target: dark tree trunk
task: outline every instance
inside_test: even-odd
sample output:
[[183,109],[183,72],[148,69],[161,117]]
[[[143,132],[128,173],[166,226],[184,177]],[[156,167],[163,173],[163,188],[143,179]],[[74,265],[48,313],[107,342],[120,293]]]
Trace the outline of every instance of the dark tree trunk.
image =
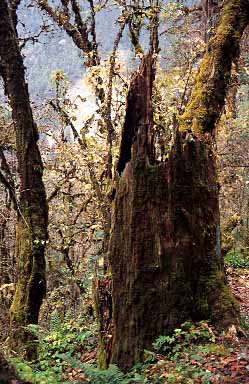
[[112,291],[111,287],[112,283],[110,276],[106,276],[102,278],[95,277],[93,284],[95,305],[96,311],[96,316],[98,323],[99,327],[99,331],[98,356],[98,364],[101,369],[105,369],[109,366],[112,350],[112,335],[113,331],[112,310]]
[[[225,1],[223,13],[217,33],[210,43],[202,64],[200,74],[197,80],[197,87],[181,121],[181,132],[177,132],[174,145],[166,162],[158,162],[154,159],[152,103],[153,61],[150,56],[146,57],[139,71],[132,79],[128,98],[126,118],[122,135],[120,157],[117,168],[120,177],[117,183],[116,197],[113,206],[112,226],[109,253],[113,284],[113,339],[111,361],[125,370],[141,359],[145,348],[150,348],[152,342],[159,334],[169,334],[184,321],[209,319],[220,328],[226,328],[233,324],[238,325],[239,309],[227,285],[225,277],[220,241],[219,202],[215,157],[213,150],[212,139],[213,129],[222,108],[231,68],[231,63],[238,55],[239,38],[248,22],[248,1]],[[195,133],[186,133],[185,128]],[[230,41],[231,53],[227,42]],[[226,54],[226,63],[222,63]]]
[[203,12],[204,33],[204,41],[207,43],[210,38],[213,34],[218,22],[219,16],[219,9],[220,11],[219,3],[215,0],[203,0],[202,4]]
[[[178,132],[174,147],[167,162],[157,163],[148,161],[147,146],[137,144],[143,142],[142,127],[148,130],[145,123],[137,133],[137,141],[133,144],[131,157],[119,179],[116,198],[113,209],[113,227],[110,245],[110,258],[113,282],[114,335],[111,361],[126,369],[142,358],[144,349],[149,347],[157,335],[169,333],[186,320],[210,319],[220,326],[227,326],[237,322],[238,309],[226,285],[220,247],[218,188],[215,161],[211,145],[204,140],[190,137]],[[147,61],[136,80],[137,91],[142,88],[148,72],[143,69],[152,63]],[[148,95],[143,95],[143,103]],[[147,122],[149,127],[149,115]]]
[[7,228],[9,217],[10,206],[9,206],[7,202],[6,217],[3,217],[1,222],[0,225],[0,285],[3,284],[7,284],[11,282],[9,274],[9,262],[10,260],[6,237]]
[[[23,61],[19,49],[13,25],[6,0],[0,0],[0,73],[3,77],[5,89],[10,101],[15,128],[16,140],[16,149],[20,180],[20,196],[18,205],[18,219],[16,235],[16,255],[18,263],[18,284],[10,312],[12,329],[12,346],[15,350],[20,346],[24,346],[31,336],[22,328],[31,323],[37,324],[40,306],[46,290],[45,275],[45,264],[44,251],[47,238],[47,226],[48,214],[44,184],[42,180],[43,166],[37,142],[38,138],[37,128],[34,122],[30,106],[28,90],[25,80]],[[35,349],[26,345],[26,356],[32,358]]]
[[239,54],[240,40],[244,30],[249,22],[249,0],[226,0],[223,3],[219,24],[214,35],[210,38],[196,81],[195,87],[185,111],[180,120],[180,128],[182,131],[189,130],[196,134],[203,133],[209,133],[213,135],[216,124],[225,102],[226,91],[231,79],[231,73],[232,63],[238,59]]

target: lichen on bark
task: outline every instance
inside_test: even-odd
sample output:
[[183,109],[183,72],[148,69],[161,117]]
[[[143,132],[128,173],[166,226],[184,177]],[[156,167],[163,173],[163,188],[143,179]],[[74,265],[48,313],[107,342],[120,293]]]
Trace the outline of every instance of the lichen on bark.
[[214,133],[215,125],[224,105],[226,90],[230,80],[232,63],[238,58],[239,52],[240,40],[244,30],[249,21],[249,4],[248,0],[225,0],[223,7],[220,22],[214,35],[209,42],[204,57],[201,62],[199,73],[197,77],[195,87],[184,114],[180,118],[180,131],[190,130],[195,133]]
[[167,162],[156,164],[150,164],[147,157],[138,156],[134,153],[119,180],[113,211],[113,226],[110,245],[110,263],[112,268],[113,290],[113,307],[114,335],[111,362],[116,363],[124,369],[130,368],[134,363],[142,359],[144,349],[148,349],[155,338],[161,334],[169,334],[182,323],[188,320],[196,321],[209,319],[219,327],[224,328],[232,324],[237,324],[238,308],[226,284],[223,262],[220,249],[218,191],[217,177],[213,153],[210,145],[200,139],[189,142],[179,133],[174,147]]
[[229,289],[225,276],[220,240],[219,196],[214,148],[212,142],[215,125],[224,104],[225,93],[229,80],[232,62],[238,57],[240,37],[249,21],[249,13],[248,0],[225,0],[218,29],[210,41],[196,82],[196,86],[185,112],[179,121],[180,126],[167,161],[159,162],[154,159],[152,94],[154,74],[153,61],[150,55],[144,58],[139,71],[133,76],[127,100],[127,110],[122,136],[119,159],[117,169],[119,175],[113,209],[109,254],[113,285],[113,339],[111,361],[125,370],[143,358],[144,349],[149,348],[154,339],[161,334],[168,334],[182,323],[188,320],[197,321],[209,319],[221,329],[239,324],[239,308]]
[[18,267],[18,279],[16,293],[10,310],[11,326],[11,338],[12,348],[17,351],[20,347],[24,348],[27,358],[34,359],[36,349],[34,345],[28,344],[31,340],[32,336],[25,327],[29,324],[38,322],[39,310],[46,290],[44,249],[48,235],[47,232],[48,212],[45,189],[42,178],[43,166],[39,149],[37,143],[39,137],[36,125],[34,121],[30,104],[27,84],[25,82],[25,77],[23,61],[19,48],[14,26],[10,16],[7,0],[0,0],[0,12],[1,16],[0,31],[0,73],[4,82],[5,91],[9,98],[15,130],[17,159],[20,182],[20,195],[18,203],[18,208],[16,238],[16,244],[15,249]]

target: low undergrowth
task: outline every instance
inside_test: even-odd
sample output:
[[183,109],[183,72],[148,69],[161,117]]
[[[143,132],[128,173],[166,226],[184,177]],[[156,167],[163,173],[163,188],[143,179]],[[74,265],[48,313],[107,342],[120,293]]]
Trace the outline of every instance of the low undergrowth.
[[15,366],[17,372],[20,378],[29,382],[37,384],[56,384],[65,382],[66,373],[72,369],[69,360],[80,360],[82,354],[96,350],[97,336],[96,324],[92,323],[80,318],[71,321],[70,312],[62,321],[56,311],[51,316],[50,326],[49,331],[38,326],[32,325],[28,327],[29,331],[33,332],[37,339],[38,346],[39,360],[32,363],[29,363],[19,358],[14,358],[10,359],[11,363]]
[[[54,313],[51,323],[50,331],[45,331],[37,327],[31,327],[39,339],[39,362],[28,363],[20,359],[12,359],[19,376],[24,380],[37,384],[81,383],[102,384],[137,384],[142,383],[153,384],[170,383],[191,384],[226,383],[226,369],[223,371],[216,366],[226,366],[227,361],[232,360],[234,351],[231,342],[224,338],[218,339],[213,328],[206,322],[201,322],[194,324],[190,322],[185,323],[170,336],[159,336],[153,344],[152,351],[144,351],[144,362],[137,364],[127,373],[121,372],[116,365],[112,365],[106,370],[99,370],[96,365],[96,349],[97,339],[95,326],[87,327],[80,319],[61,322]],[[240,369],[244,367],[244,362],[240,363]],[[236,365],[239,362],[235,359]]]
[[231,266],[233,268],[238,268],[249,269],[249,250],[244,248],[234,248],[227,253],[225,257],[225,262],[227,266]]

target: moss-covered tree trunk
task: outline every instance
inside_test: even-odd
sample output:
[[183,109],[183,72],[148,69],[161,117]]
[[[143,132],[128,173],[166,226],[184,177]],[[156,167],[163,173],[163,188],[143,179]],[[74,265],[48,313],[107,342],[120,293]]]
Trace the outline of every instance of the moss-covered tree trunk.
[[237,307],[226,285],[220,247],[218,192],[217,178],[213,153],[209,144],[199,139],[187,140],[178,134],[176,144],[170,155],[169,160],[162,164],[150,164],[145,157],[133,156],[119,182],[114,209],[112,240],[110,251],[113,281],[114,333],[112,360],[125,369],[130,367],[135,361],[141,360],[144,348],[149,348],[157,335],[169,333],[186,320],[198,321],[204,319],[209,319],[220,326],[226,326],[237,323]]
[[[8,266],[10,259],[7,245],[6,234],[7,230],[7,226],[9,218],[7,214],[7,217],[3,217],[0,224],[0,275],[0,285],[3,284],[10,283],[9,268],[9,264]],[[10,209],[7,205],[7,210],[6,210],[9,214]]]
[[225,1],[222,17],[216,35],[210,40],[197,81],[197,87],[181,120],[181,131],[176,134],[175,143],[166,162],[157,162],[154,158],[152,104],[153,60],[150,56],[146,57],[139,70],[132,79],[128,97],[126,118],[122,135],[120,156],[117,168],[119,178],[113,207],[112,226],[109,253],[113,284],[113,338],[112,351],[110,361],[127,370],[136,362],[142,359],[144,348],[150,348],[152,342],[158,335],[169,333],[184,321],[208,319],[220,327],[227,327],[232,324],[237,324],[239,311],[226,283],[220,243],[220,233],[218,191],[215,157],[212,143],[214,127],[224,103],[226,86],[229,79],[232,61],[238,56],[240,38],[249,18],[248,1]]
[[45,275],[45,264],[44,251],[47,238],[47,226],[48,214],[44,184],[42,180],[43,166],[37,142],[38,136],[37,128],[34,122],[30,105],[27,85],[25,79],[23,61],[19,49],[14,27],[11,19],[6,0],[0,0],[0,72],[4,81],[5,91],[9,98],[15,127],[16,141],[16,150],[18,162],[18,168],[20,179],[20,195],[18,205],[18,220],[16,232],[16,255],[18,263],[18,281],[16,291],[11,309],[12,345],[14,349],[25,346],[27,357],[32,358],[36,348],[26,345],[30,337],[29,333],[23,328],[29,324],[38,322],[39,310],[46,290]]

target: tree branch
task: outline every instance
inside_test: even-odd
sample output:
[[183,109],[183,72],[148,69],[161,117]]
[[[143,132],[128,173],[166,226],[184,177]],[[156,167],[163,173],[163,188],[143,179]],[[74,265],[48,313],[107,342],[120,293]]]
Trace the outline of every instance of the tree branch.
[[82,18],[80,12],[80,8],[76,0],[70,0],[73,14],[74,14],[75,24],[70,23],[70,17],[68,8],[69,0],[61,0],[62,7],[62,11],[55,10],[52,6],[50,6],[47,0],[37,0],[37,3],[42,10],[46,12],[59,27],[64,29],[70,38],[71,37],[74,43],[87,57],[86,66],[94,66],[99,64],[99,61],[96,49],[98,48],[90,41],[86,22]]
[[0,146],[0,151],[1,167],[2,171],[0,171],[0,181],[5,187],[8,190],[10,198],[13,204],[14,209],[17,210],[18,206],[18,203],[16,195],[14,182],[13,180],[9,166],[5,157],[3,149]]
[[18,21],[17,14],[17,10],[21,2],[21,0],[11,0],[9,4],[9,7],[10,13],[13,23],[16,34],[17,36],[17,29],[16,31]]
[[108,82],[106,100],[106,106],[104,116],[106,122],[107,132],[107,142],[109,146],[107,166],[107,177],[112,180],[112,148],[113,140],[115,133],[112,122],[111,113],[112,102],[113,84],[113,79],[115,75],[115,69],[117,50],[121,39],[123,34],[123,32],[129,18],[129,14],[124,14],[119,30],[115,39],[112,52],[110,57],[109,70]]
[[184,114],[180,118],[180,131],[190,130],[196,133],[209,133],[213,135],[216,123],[219,118],[224,105],[226,92],[231,76],[231,72],[232,62],[238,58],[240,41],[242,35],[245,28],[249,23],[249,0],[225,0],[221,15],[221,19],[214,35],[209,41],[206,52],[202,60],[199,73],[196,81],[195,88],[193,92]]

